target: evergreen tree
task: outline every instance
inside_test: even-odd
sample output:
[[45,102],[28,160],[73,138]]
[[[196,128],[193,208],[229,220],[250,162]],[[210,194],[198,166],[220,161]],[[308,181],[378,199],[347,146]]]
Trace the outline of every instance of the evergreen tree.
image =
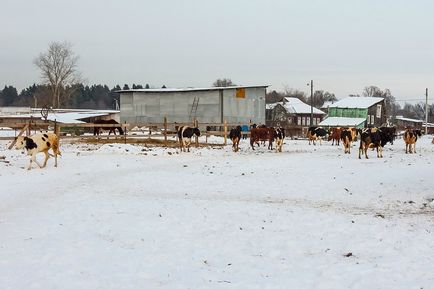
[[5,87],[2,92],[2,101],[4,106],[10,106],[14,103],[13,102],[18,100],[18,93],[16,88],[12,86],[5,86]]

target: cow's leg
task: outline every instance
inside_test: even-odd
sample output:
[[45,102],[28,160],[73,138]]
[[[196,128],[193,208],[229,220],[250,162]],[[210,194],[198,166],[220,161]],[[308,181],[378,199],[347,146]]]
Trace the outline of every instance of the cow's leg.
[[48,150],[46,151],[44,151],[45,157],[45,159],[42,167],[46,167],[46,166],[49,156]]
[[415,148],[416,143],[416,141],[413,145],[413,153],[416,153],[416,146]]
[[408,148],[409,144],[407,142],[406,144],[406,155],[408,152]]
[[41,164],[37,161],[36,156],[36,152],[35,152],[33,153],[32,153],[30,161],[30,164],[28,170],[32,169],[31,168],[32,162],[34,162],[41,168],[42,168]]

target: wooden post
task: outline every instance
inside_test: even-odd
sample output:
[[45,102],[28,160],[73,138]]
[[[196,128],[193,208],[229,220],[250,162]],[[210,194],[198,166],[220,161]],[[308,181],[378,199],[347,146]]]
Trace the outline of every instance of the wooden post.
[[163,131],[164,137],[164,146],[166,147],[168,146],[167,141],[167,117],[164,117],[164,133]]
[[54,128],[54,132],[56,135],[58,139],[58,147],[60,150],[60,126],[58,124],[56,119],[55,118]]
[[127,130],[126,121],[124,121],[125,126],[124,127],[124,144],[128,143],[127,142]]
[[[197,137],[195,134],[195,138],[196,148],[199,147],[198,135]],[[196,118],[194,121],[194,127],[198,128],[198,121]]]
[[12,148],[15,144],[17,140],[17,138],[21,136],[27,129],[28,128],[28,124],[26,124],[21,130],[18,135],[12,142],[10,146],[8,148],[9,150],[12,149]]
[[225,118],[224,123],[224,145],[227,145],[227,121]]
[[28,124],[27,131],[27,136],[30,136],[31,134],[31,119],[30,119]]

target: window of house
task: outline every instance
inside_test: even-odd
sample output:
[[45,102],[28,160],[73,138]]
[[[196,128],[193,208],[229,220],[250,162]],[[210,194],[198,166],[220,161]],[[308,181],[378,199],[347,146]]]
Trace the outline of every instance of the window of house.
[[297,117],[297,123],[298,125],[302,125],[302,118],[301,117]]
[[378,103],[376,111],[376,116],[377,118],[381,118],[381,111],[382,107],[380,103],[379,105]]
[[373,115],[371,115],[371,124],[374,125],[375,123],[375,116]]

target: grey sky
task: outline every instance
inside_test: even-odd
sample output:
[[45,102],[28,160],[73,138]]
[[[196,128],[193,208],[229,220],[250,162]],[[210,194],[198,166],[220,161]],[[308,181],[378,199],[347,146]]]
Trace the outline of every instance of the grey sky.
[[165,85],[169,87],[210,86],[216,78],[228,77],[238,84],[271,84],[270,89],[282,89],[285,85],[309,92],[307,84],[311,78],[315,80],[315,88],[334,92],[338,98],[361,92],[364,86],[373,85],[390,89],[397,99],[422,99],[426,86],[434,93],[434,19],[431,14],[434,10],[434,1],[424,0],[298,0],[217,0],[140,1],[80,0],[71,1],[51,0],[0,0],[2,13],[0,19],[0,86],[13,85],[21,89],[40,80],[38,72],[32,61],[40,52],[45,51],[50,41],[67,41],[73,44],[73,49],[80,57],[79,68],[89,84],[104,83],[110,86],[127,83]]

